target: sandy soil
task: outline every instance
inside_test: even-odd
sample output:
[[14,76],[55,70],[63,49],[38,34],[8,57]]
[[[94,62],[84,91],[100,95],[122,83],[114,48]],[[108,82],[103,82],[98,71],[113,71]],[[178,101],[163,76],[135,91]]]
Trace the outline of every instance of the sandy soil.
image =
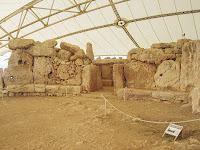
[[190,107],[180,107],[182,104],[170,104],[146,100],[134,101],[118,101],[112,92],[112,89],[107,88],[100,91],[79,96],[57,97],[11,97],[5,98],[0,101],[0,149],[3,150],[144,150],[176,150],[190,149],[191,150],[200,149],[200,122],[191,123],[187,124],[183,124],[184,128],[182,138],[174,142],[172,137],[161,137],[167,125],[158,125],[135,122],[119,113],[108,106],[108,115],[104,116],[104,101],[101,96],[102,92],[108,100],[121,110],[131,115],[134,115],[146,119],[160,121],[185,120],[199,117],[199,115],[192,115]]

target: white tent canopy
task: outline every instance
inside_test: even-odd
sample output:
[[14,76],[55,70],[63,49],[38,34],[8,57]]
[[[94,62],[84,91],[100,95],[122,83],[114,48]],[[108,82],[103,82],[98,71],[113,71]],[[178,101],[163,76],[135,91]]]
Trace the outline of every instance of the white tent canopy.
[[[32,1],[28,0],[0,0],[0,6],[1,10],[0,17],[0,41],[2,44],[0,50],[0,54],[2,55],[9,51],[7,47],[8,39],[24,37],[25,38],[30,38],[41,41],[48,39],[54,38],[59,41],[66,41],[78,45],[84,49],[87,42],[92,42],[94,49],[95,56],[118,55],[126,55],[129,50],[135,47],[149,47],[152,43],[163,42],[171,42],[181,38],[185,38],[198,39],[200,35],[200,0],[36,0]],[[0,59],[4,59],[3,55]]]

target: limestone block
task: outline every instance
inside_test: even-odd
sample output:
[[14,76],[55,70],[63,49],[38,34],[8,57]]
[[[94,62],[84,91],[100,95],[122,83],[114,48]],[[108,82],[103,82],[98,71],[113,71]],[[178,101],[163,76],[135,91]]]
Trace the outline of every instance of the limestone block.
[[138,99],[140,100],[145,99],[146,101],[146,98],[151,98],[152,92],[151,90],[134,89],[132,89],[134,88],[121,88],[116,91],[117,97],[119,100],[128,100],[132,99],[136,100]]
[[102,72],[102,79],[108,79],[112,80],[113,78],[113,70],[112,65],[103,65],[101,66]]
[[33,46],[29,49],[27,51],[28,53],[36,57],[38,56],[39,58],[39,56],[46,57],[51,57],[56,55],[56,49],[49,47],[48,48],[45,44],[44,46],[41,42],[41,44],[37,44]]
[[133,48],[135,49],[131,49],[128,53],[127,59],[130,61],[132,60],[132,55],[135,54],[142,53],[140,52],[144,51],[144,48]]
[[11,55],[8,62],[8,67],[11,66],[23,65],[27,65],[31,67],[32,69],[33,61],[33,57],[29,54],[22,50],[17,49],[16,51],[12,51]]
[[44,84],[34,84],[34,92],[39,93],[44,93],[45,91],[46,85]]
[[63,49],[67,50],[74,54],[75,53],[79,51],[80,51],[80,47],[69,43],[63,42],[60,43],[60,48]]
[[158,99],[165,101],[178,102],[176,101],[183,102],[188,102],[188,93],[183,92],[167,91],[152,91],[152,97]]
[[105,86],[113,86],[113,80],[106,79],[102,79],[102,85]]
[[12,85],[23,85],[33,83],[33,74],[30,68],[26,65],[21,65],[23,66],[13,66],[5,69],[3,74],[3,78],[5,85],[5,86]]
[[181,77],[180,75],[181,90],[184,90],[189,91],[191,87],[195,86],[199,86],[200,84],[200,65],[199,67],[200,59],[200,41],[193,41],[185,43],[182,49],[181,66]]
[[13,39],[9,41],[8,45],[9,49],[13,50],[20,49],[27,49],[34,45],[35,41],[31,39],[21,39],[17,38],[19,39]]
[[142,51],[138,51],[136,54],[132,54],[131,57],[132,60],[137,60],[142,62],[155,64],[160,65],[158,64],[162,63],[162,61],[167,60],[172,60],[176,59],[176,55],[175,54],[171,54],[163,53],[165,52],[161,49],[146,49]]
[[156,87],[163,89],[161,88],[167,88],[172,89],[179,90],[180,86],[180,63],[172,60],[165,60],[167,61],[163,61],[158,67],[155,75],[154,78],[156,85]]
[[24,93],[25,92],[30,92],[28,93],[34,92],[34,84],[26,84],[24,85],[8,85],[6,89],[7,89],[8,92],[19,93],[20,92]]
[[82,87],[80,86],[67,86],[67,94],[80,94],[82,90]]
[[50,62],[49,58],[43,57],[35,57],[34,60],[34,65],[33,69],[34,81],[35,84],[43,84],[47,83],[48,77],[49,74],[53,71],[51,62]]
[[124,65],[122,64],[114,64],[113,67],[113,77],[114,91],[116,93],[118,89],[123,88],[125,87],[125,83],[124,70]]
[[51,48],[53,48],[57,45],[57,41],[53,39],[49,39],[51,40],[47,40],[42,43],[43,45],[43,46]]
[[46,92],[49,96],[53,95],[51,96],[56,96],[59,91],[59,89],[60,85],[46,85]]
[[174,48],[175,47],[175,43],[155,43],[151,45],[151,48],[160,49],[170,48]]
[[177,46],[176,44],[177,49],[182,49],[185,43],[187,43],[191,41],[190,39],[179,39],[177,42]]
[[82,77],[81,79],[82,74],[80,73],[78,74],[77,74],[72,78],[70,78],[66,81],[67,85],[79,85],[77,86],[81,85],[82,81]]
[[192,89],[190,93],[190,96],[192,100],[192,109],[193,113],[199,113],[200,111],[200,87],[196,87]]
[[86,48],[86,55],[90,60],[94,60],[94,57],[93,48],[91,43],[87,43]]
[[82,66],[83,64],[83,60],[79,58],[75,61],[76,66]]
[[154,84],[154,77],[156,70],[156,66],[152,64],[148,64],[141,62],[137,61],[133,61],[124,65],[124,74],[126,81],[126,86],[132,88],[138,88],[147,89],[151,89]]
[[[87,92],[98,90],[96,89],[101,88],[102,83],[101,85],[100,83],[101,81],[99,75],[100,75],[100,71],[98,70],[100,70],[99,66],[98,66],[91,64],[92,65],[88,65],[83,68],[82,77],[82,86],[84,91],[89,91]],[[98,86],[97,84],[98,82]]]
[[62,49],[60,50],[59,51],[57,55],[58,57],[59,58],[63,60],[69,60],[72,55],[73,54],[69,51],[68,51]]
[[[0,89],[1,91],[4,87],[3,76],[3,70],[4,69],[0,68]],[[1,96],[1,92],[0,94]]]
[[70,75],[68,71],[70,70],[70,66],[67,64],[60,64],[57,69],[57,74],[60,79],[69,79],[70,77]]

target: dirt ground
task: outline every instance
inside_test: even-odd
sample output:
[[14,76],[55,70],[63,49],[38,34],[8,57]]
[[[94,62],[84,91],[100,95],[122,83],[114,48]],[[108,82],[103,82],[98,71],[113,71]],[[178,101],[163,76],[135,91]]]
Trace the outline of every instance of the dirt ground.
[[145,100],[119,101],[113,94],[111,88],[106,88],[101,91],[76,96],[58,97],[9,97],[0,100],[0,150],[144,150],[185,150],[200,150],[200,122],[196,122],[183,124],[184,128],[182,138],[174,142],[172,137],[161,137],[167,125],[158,124],[159,125],[136,122],[114,110],[111,106],[107,106],[107,116],[104,115],[104,101],[100,94],[102,94],[119,109],[127,113],[144,119],[151,120],[162,121],[185,120],[193,118],[199,118],[199,115],[191,114],[191,107],[180,107],[184,104],[174,104]]

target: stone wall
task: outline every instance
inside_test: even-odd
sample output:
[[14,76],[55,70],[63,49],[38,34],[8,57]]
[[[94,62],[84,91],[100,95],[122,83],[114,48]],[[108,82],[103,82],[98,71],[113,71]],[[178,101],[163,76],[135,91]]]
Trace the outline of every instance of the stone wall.
[[[42,42],[37,42],[31,39],[16,39],[10,41],[8,46],[12,51],[12,53],[8,63],[8,68],[0,75],[4,77],[1,83],[1,87],[7,90],[9,96],[18,95],[40,95],[59,96],[63,96],[67,94],[80,94],[83,90],[86,92],[93,91],[101,88],[100,71],[99,67],[91,64],[94,59],[93,48],[91,43],[87,43],[86,50],[86,54],[80,47],[64,42],[60,42],[60,48],[56,48],[57,42],[54,40],[49,40]],[[93,83],[89,82],[93,81]],[[94,75],[92,74],[97,73]],[[87,75],[90,74],[90,76]]]
[[[124,92],[123,88],[130,89],[135,89],[133,95],[137,95],[137,89],[149,91],[154,91],[150,97],[163,99],[164,100],[169,100],[169,93],[178,93],[179,97],[177,99],[175,95],[175,100],[185,101],[189,101],[189,94],[195,106],[192,107],[199,111],[200,109],[197,109],[197,101],[194,102],[194,97],[197,99],[198,94],[194,95],[200,86],[200,66],[199,68],[200,60],[200,41],[193,41],[189,39],[181,39],[176,42],[170,43],[162,43],[152,44],[151,48],[146,49],[142,48],[137,48],[133,49],[128,52],[128,62],[121,66],[122,65],[115,66],[115,70],[114,75],[116,79],[114,80],[115,90],[115,94]],[[141,91],[140,92],[138,93],[140,96]],[[117,95],[122,95],[121,93]]]

